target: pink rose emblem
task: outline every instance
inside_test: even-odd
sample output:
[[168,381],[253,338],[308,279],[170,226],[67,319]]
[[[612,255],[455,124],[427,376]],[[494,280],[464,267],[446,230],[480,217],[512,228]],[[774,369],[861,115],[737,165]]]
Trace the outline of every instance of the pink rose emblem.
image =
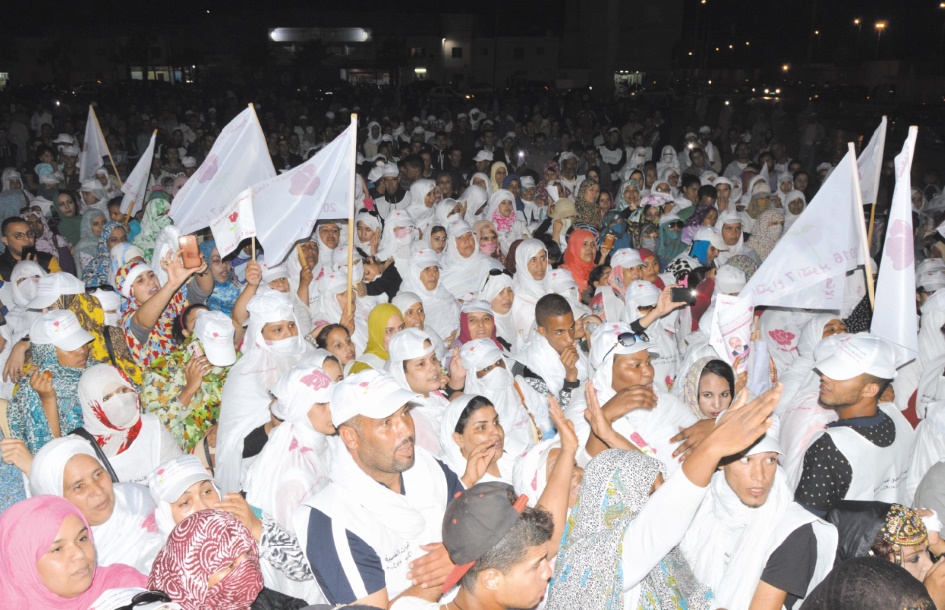
[[768,332],[769,336],[779,345],[783,347],[790,346],[796,336],[795,334],[783,329],[776,329]]
[[323,389],[329,386],[330,382],[330,378],[323,372],[319,370],[315,370],[311,374],[304,376],[300,379],[301,383],[315,390]]
[[311,165],[307,164],[299,168],[297,172],[293,174],[290,187],[290,194],[294,196],[299,196],[303,194],[309,196],[314,195],[320,184],[320,179],[317,174],[317,170]]
[[199,174],[197,177],[198,182],[205,183],[209,181],[214,177],[218,170],[218,159],[215,154],[211,154],[206,159],[200,168]]
[[236,210],[229,215],[228,219],[231,223],[235,223],[239,216],[239,214]]
[[900,219],[894,221],[889,229],[884,252],[884,258],[889,258],[894,267],[897,271],[902,270],[912,265],[914,258],[912,229],[910,225]]

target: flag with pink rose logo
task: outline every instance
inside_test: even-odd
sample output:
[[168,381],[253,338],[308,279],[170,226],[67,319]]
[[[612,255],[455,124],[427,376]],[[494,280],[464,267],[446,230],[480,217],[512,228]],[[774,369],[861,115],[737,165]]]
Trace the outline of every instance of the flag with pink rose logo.
[[210,228],[220,256],[223,257],[235,250],[240,242],[256,235],[256,227],[253,206],[253,190],[249,188],[239,194],[235,201],[222,212],[220,216],[211,223]]
[[354,168],[352,164],[352,149],[355,145],[357,124],[353,123],[346,130],[304,163],[269,180],[253,185],[253,204],[257,226],[257,238],[266,252],[266,260],[272,264],[282,260],[294,246],[295,242],[310,235],[316,222],[320,219],[343,219],[348,217],[348,199],[354,186]]
[[871,329],[871,333],[897,345],[906,357],[903,362],[910,361],[916,357],[918,349],[917,326],[915,311],[915,270],[910,175],[918,128],[912,125],[900,154],[895,157],[895,170],[896,180],[882,257],[879,262],[879,273]]
[[124,194],[119,210],[124,214],[135,216],[143,207],[149,182],[157,132],[152,135],[148,146],[127,178],[123,183],[121,189]]
[[170,214],[176,227],[184,234],[191,233],[210,226],[238,197],[240,193],[255,184],[272,178],[276,175],[262,130],[251,105],[224,127],[206,158],[173,199]]

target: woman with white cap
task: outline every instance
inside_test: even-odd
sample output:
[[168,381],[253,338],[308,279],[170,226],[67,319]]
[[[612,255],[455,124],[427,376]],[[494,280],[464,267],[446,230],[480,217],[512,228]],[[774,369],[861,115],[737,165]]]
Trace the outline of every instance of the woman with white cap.
[[608,277],[607,285],[598,286],[590,303],[590,308],[593,314],[599,316],[605,321],[615,321],[619,320],[624,307],[624,296],[629,285],[633,282],[641,279],[644,270],[645,264],[637,250],[630,248],[622,248],[612,253],[610,260],[611,272]]
[[672,274],[679,282],[691,271],[699,267],[716,267],[715,261],[719,254],[727,248],[719,230],[711,226],[703,226],[694,235],[692,244],[688,250],[680,254],[666,266],[666,272]]
[[45,444],[54,438],[71,432],[82,424],[82,410],[77,394],[79,378],[90,363],[88,344],[94,337],[82,328],[72,311],[55,310],[43,314],[30,329],[32,366],[27,375],[20,379],[8,408],[10,429],[13,437],[25,441],[30,452],[34,454]]
[[539,239],[525,239],[518,247],[515,253],[516,271],[513,281],[513,289],[515,296],[512,306],[513,319],[519,340],[526,338],[531,331],[535,321],[535,305],[540,298],[551,291],[550,286],[548,255],[546,246]]
[[107,364],[97,364],[86,369],[78,383],[78,395],[82,410],[84,428],[94,439],[113,468],[120,482],[144,483],[152,471],[161,463],[180,454],[180,449],[174,438],[157,417],[148,413],[142,414],[137,390],[119,370]]
[[222,401],[226,406],[221,412],[217,436],[217,478],[224,492],[238,491],[245,469],[243,457],[245,441],[251,432],[270,420],[269,404],[271,400],[268,392],[284,373],[298,362],[311,347],[300,337],[289,298],[282,293],[271,291],[253,297],[247,308],[250,314],[248,328],[242,344],[243,357],[231,369],[223,388]]
[[161,535],[154,528],[154,504],[145,487],[132,483],[114,483],[91,442],[73,435],[69,435],[50,442],[37,453],[30,470],[30,486],[34,495],[47,494],[65,498],[80,510],[91,527],[95,540],[98,564],[104,566],[119,563],[130,565],[147,574],[163,542]]
[[455,298],[469,300],[470,296],[475,297],[491,269],[501,269],[501,264],[495,259],[484,255],[480,250],[476,234],[473,229],[467,222],[460,220],[447,225],[448,242],[442,258],[441,283]]
[[154,517],[161,540],[167,540],[177,524],[197,512],[217,509],[233,515],[247,528],[256,542],[265,586],[305,599],[310,603],[325,602],[296,536],[267,513],[251,505],[238,493],[222,493],[212,476],[196,456],[182,455],[163,464],[151,474],[148,484],[151,498],[156,506]]
[[[167,355],[154,361],[144,374],[139,393],[142,410],[156,417],[171,433],[179,446],[186,452],[191,452],[218,421],[223,387],[237,354],[233,344],[234,329],[230,318],[221,313],[203,309],[197,312],[193,330],[183,344]],[[209,448],[197,448],[201,451]]]
[[[646,333],[653,348],[651,354],[654,371],[654,387],[663,392],[668,392],[676,377],[678,354],[672,320],[665,317],[660,317],[648,322]],[[629,285],[625,294],[625,306],[619,321],[628,324],[633,324],[655,310],[662,292],[653,284],[644,280],[637,280]]]
[[440,257],[434,251],[424,248],[413,253],[401,287],[402,291],[412,292],[422,299],[426,316],[426,321],[440,337],[448,337],[458,329],[460,308],[459,304],[453,296],[440,282]]
[[[327,484],[331,461],[333,436],[337,433],[331,422],[330,411],[331,392],[341,374],[341,366],[335,358],[323,350],[317,350],[302,363],[295,366],[284,374],[270,391],[276,399],[272,407],[272,414],[283,422],[272,431],[265,446],[246,474],[243,487],[248,502],[274,517],[285,528],[292,530],[292,514],[305,497]],[[322,361],[317,364],[311,362],[315,355]]]
[[501,481],[511,484],[515,456],[505,451],[505,435],[499,415],[490,401],[481,395],[464,394],[451,401],[444,412],[439,432],[440,443],[444,449],[443,460],[460,478],[467,490],[478,482]]

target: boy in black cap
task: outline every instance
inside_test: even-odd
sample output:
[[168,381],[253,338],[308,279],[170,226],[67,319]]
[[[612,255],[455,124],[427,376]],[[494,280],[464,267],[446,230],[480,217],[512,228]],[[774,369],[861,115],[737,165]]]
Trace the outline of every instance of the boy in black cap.
[[552,572],[549,561],[557,549],[548,549],[553,531],[552,515],[541,508],[527,508],[527,496],[517,496],[510,485],[500,482],[484,482],[458,494],[448,507],[443,520],[443,542],[455,566],[442,588],[444,593],[459,582],[460,586],[457,596],[445,605],[410,597],[399,598],[392,606],[392,610],[504,610],[510,608],[531,608],[537,605],[545,595]]

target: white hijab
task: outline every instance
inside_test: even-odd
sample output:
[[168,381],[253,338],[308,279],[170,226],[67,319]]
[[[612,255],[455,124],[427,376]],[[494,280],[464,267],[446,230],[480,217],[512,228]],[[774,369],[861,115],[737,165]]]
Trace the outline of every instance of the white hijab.
[[542,280],[534,280],[526,265],[530,259],[537,256],[543,251],[547,253],[545,245],[539,239],[528,239],[520,243],[515,253],[516,271],[513,281],[513,290],[515,294],[512,309],[513,318],[517,332],[523,337],[528,336],[535,321],[535,305],[540,298],[551,291],[550,277],[551,267],[548,267]]
[[244,440],[251,431],[269,421],[270,388],[311,349],[300,335],[274,342],[265,340],[262,333],[266,324],[286,320],[295,321],[292,305],[286,294],[275,291],[267,291],[252,298],[247,307],[250,317],[242,348],[243,356],[232,368],[223,387],[221,414],[218,429],[217,462],[216,476],[223,493],[240,491],[242,472],[242,454]]
[[378,254],[372,250],[372,244],[369,242],[362,242],[357,231],[357,223],[363,223],[371,230],[377,232],[382,232],[383,228],[380,219],[376,216],[365,211],[358,213],[355,219],[355,246],[370,256]]
[[[466,474],[467,460],[463,455],[461,449],[452,436],[461,417],[469,403],[477,396],[469,393],[461,395],[450,402],[444,413],[439,432],[439,440],[444,449],[443,461],[459,478]],[[500,474],[498,478],[486,473],[477,482],[500,481],[512,484],[512,474],[515,463],[514,457],[507,452],[503,452],[497,463]]]
[[[414,418],[416,443],[438,458],[444,454],[444,448],[441,444],[438,433],[444,412],[449,402],[442,392],[437,390],[424,397],[421,393],[412,403],[411,414]],[[404,365],[407,361],[425,357],[434,351],[432,337],[424,331],[414,328],[409,328],[394,335],[391,339],[388,347],[389,359],[386,364],[386,369],[402,388],[413,391],[406,377]],[[427,346],[428,341],[431,345]]]
[[[513,317],[514,301],[513,295],[513,307],[503,315],[496,312],[493,305],[492,309],[498,337],[500,337],[510,344],[512,351],[516,351],[519,343],[519,338]],[[503,291],[507,288],[513,288],[513,279],[506,272],[494,275],[488,275],[479,293],[479,298],[490,303]]]
[[[471,294],[474,299],[488,274],[490,269],[501,268],[497,260],[486,256],[480,251],[478,241],[472,228],[467,222],[461,220],[448,224],[447,231],[448,240],[446,248],[443,254],[443,264],[440,276],[440,283],[457,299]],[[456,239],[471,233],[475,242],[474,250],[470,256],[466,257],[459,253],[456,243]]]
[[440,337],[447,337],[459,328],[459,321],[460,307],[456,300],[442,284],[442,278],[432,290],[428,290],[420,279],[420,275],[423,270],[432,266],[440,267],[440,257],[435,251],[427,249],[419,249],[410,257],[408,266],[401,285],[401,290],[415,293],[423,302],[426,318],[426,322]]
[[[460,201],[465,202],[466,208],[464,218],[471,225],[485,217],[485,210],[478,214],[479,209],[486,205],[489,199],[489,193],[485,188],[472,184],[460,195]],[[483,174],[478,174],[484,177],[488,184],[488,178]]]
[[785,200],[783,205],[784,219],[784,224],[783,233],[786,233],[794,223],[799,218],[801,214],[793,214],[789,209],[789,203],[800,198],[804,203],[804,209],[806,209],[807,202],[805,194],[798,190],[792,190],[785,195],[779,192],[780,195],[783,195]]
[[429,227],[434,220],[434,207],[427,207],[425,203],[426,195],[437,188],[434,181],[426,179],[419,179],[410,186],[409,192],[410,202],[405,209],[413,220],[417,227],[421,229],[426,236]]
[[[398,308],[402,314],[414,305],[418,303],[422,304],[420,297],[414,293],[407,291],[399,291],[390,302]],[[438,359],[443,362],[446,355],[446,350],[448,346],[444,345],[444,340],[427,323],[426,325],[426,317],[423,330],[430,338],[433,342],[435,351]]]
[[[391,212],[386,220],[378,250],[377,258],[383,261],[393,258],[396,267],[401,276],[405,274],[408,267],[412,244],[419,239],[420,234],[417,225],[408,213],[402,210],[396,210]],[[403,234],[398,236],[398,232]]]
[[[82,408],[84,428],[97,439],[105,455],[111,458],[131,446],[128,441],[129,433],[141,419],[141,409],[136,390],[124,374],[110,364],[97,364],[86,369],[83,373],[78,384],[78,398]],[[107,400],[103,400],[105,395],[113,393],[121,387],[132,389],[130,393],[116,394]]]

